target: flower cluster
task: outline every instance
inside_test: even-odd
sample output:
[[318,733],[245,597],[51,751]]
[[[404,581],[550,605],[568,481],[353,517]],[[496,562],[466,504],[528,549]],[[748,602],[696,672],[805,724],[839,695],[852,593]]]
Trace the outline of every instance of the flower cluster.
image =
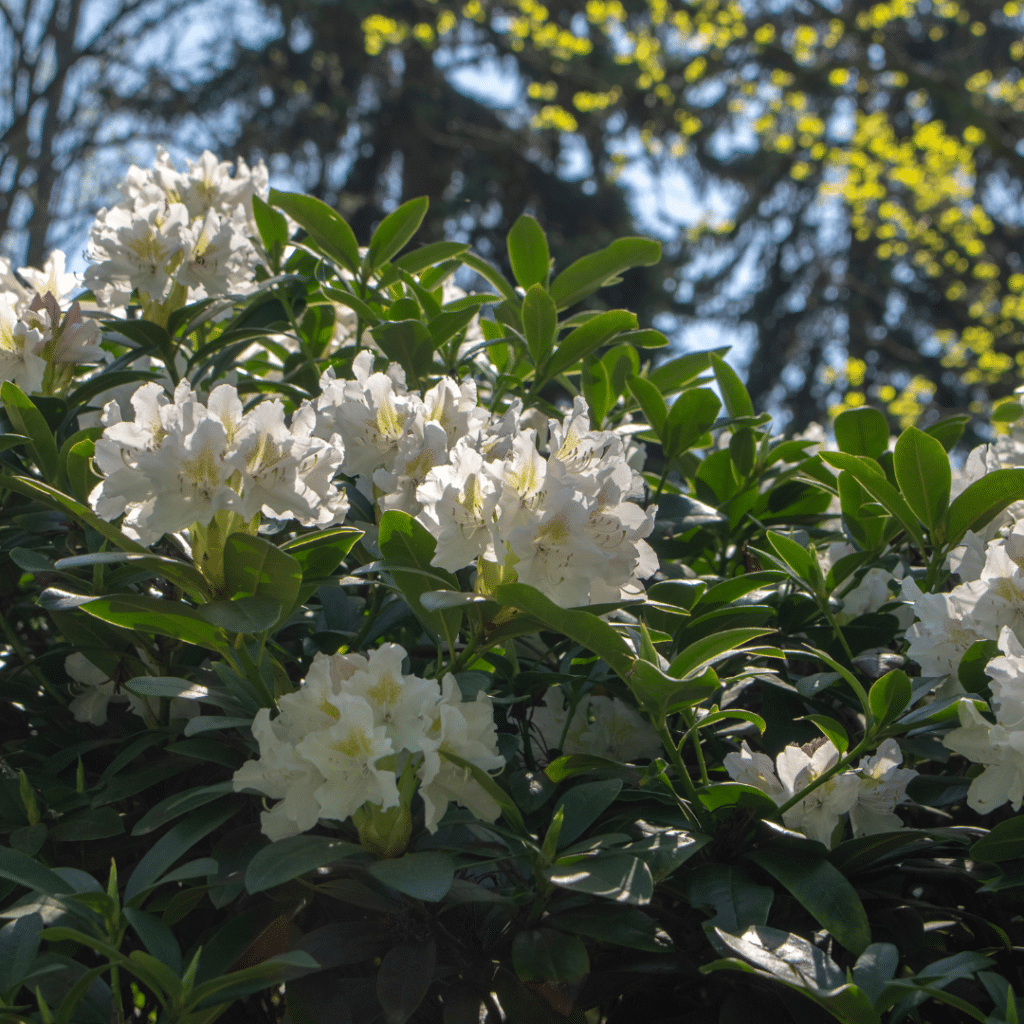
[[28,267],[18,269],[18,273],[30,286],[23,285],[6,261],[0,258],[0,380],[13,382],[27,394],[55,394],[68,384],[77,365],[101,360],[104,354],[99,347],[99,326],[95,321],[83,318],[80,304],[69,296],[81,286],[77,275],[65,273],[65,253],[54,249],[41,270]]
[[235,512],[248,524],[259,514],[277,519],[297,519],[305,526],[323,526],[342,521],[348,507],[345,495],[332,481],[345,453],[337,436],[326,440],[313,436],[316,412],[306,402],[287,425],[280,401],[261,402],[245,414],[236,389],[226,384],[216,387],[205,406],[184,381],[176,388],[172,402],[157,383],[144,384],[131,398],[135,420],[123,422],[116,401],[104,407],[104,435],[96,441],[95,466],[106,476],[89,497],[94,510],[108,521],[125,514],[122,530],[143,544],[152,544],[165,534],[176,534],[197,524],[207,526],[219,511]]
[[[785,824],[830,848],[842,815],[849,814],[855,837],[900,829],[903,824],[894,812],[895,806],[904,799],[906,787],[918,772],[900,767],[904,756],[895,740],[887,739],[881,745],[876,754],[858,766],[832,775],[782,814]],[[767,755],[752,751],[744,740],[740,752],[727,754],[724,759],[725,768],[733,779],[761,790],[781,807],[839,763],[840,753],[830,740],[822,739],[803,746],[789,744],[778,756],[774,765]]]
[[167,153],[160,149],[154,168],[142,169],[133,165],[121,186],[122,202],[100,211],[92,228],[87,254],[93,262],[84,279],[104,308],[125,305],[135,291],[147,313],[162,305],[179,306],[205,297],[252,291],[254,270],[261,260],[250,238],[253,234],[252,196],[268,196],[268,173],[262,162],[252,169],[239,159],[233,170],[229,162],[219,162],[208,150],[183,173],[176,170]]
[[[344,439],[346,458],[342,468],[381,509],[398,508],[416,516],[438,542],[433,564],[453,572],[476,563],[482,578],[518,579],[568,607],[618,599],[641,592],[641,581],[658,570],[657,557],[644,539],[652,532],[657,506],[645,510],[632,500],[642,495],[642,480],[628,461],[624,439],[614,432],[591,430],[586,402],[579,397],[565,419],[530,426],[518,400],[498,417],[478,405],[475,384],[444,379],[423,396],[407,389],[403,370],[393,363],[385,372],[373,372],[373,355],[366,351],[355,358],[353,381],[338,381],[330,370],[321,381],[322,395],[317,404],[319,436],[337,433]],[[548,455],[541,451],[546,434]]]
[[455,678],[449,674],[440,682],[402,674],[406,650],[395,644],[385,644],[366,655],[317,655],[298,691],[279,698],[276,719],[264,708],[256,716],[252,731],[259,744],[260,758],[246,762],[234,775],[235,790],[252,789],[280,802],[262,814],[263,831],[272,841],[311,829],[320,819],[345,820],[367,805],[384,810],[400,806],[400,779],[406,771],[415,774],[423,802],[427,829],[435,831],[450,802],[458,802],[483,820],[495,821],[499,807],[465,770],[444,759],[447,752],[489,772],[502,768],[490,697],[481,691],[473,701],[463,701]]
[[531,745],[535,758],[546,763],[550,751],[558,749],[563,754],[587,754],[623,762],[633,762],[640,759],[651,759],[664,753],[662,742],[653,726],[633,707],[618,698],[588,694],[573,703],[560,687],[552,687],[545,696],[543,703],[532,710],[530,721]]

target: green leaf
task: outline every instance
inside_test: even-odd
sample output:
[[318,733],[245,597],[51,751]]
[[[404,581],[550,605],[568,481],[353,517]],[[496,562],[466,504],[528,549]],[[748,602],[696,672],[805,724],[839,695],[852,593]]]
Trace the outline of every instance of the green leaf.
[[558,848],[563,849],[571,844],[584,833],[615,800],[624,785],[620,779],[608,779],[574,786],[559,799],[552,814],[563,813],[563,821],[559,837]]
[[328,866],[351,857],[364,855],[365,851],[357,844],[322,836],[301,834],[274,842],[257,852],[247,866],[245,873],[245,885],[247,893],[254,894],[276,887],[319,868]]
[[300,567],[304,581],[324,579],[332,575],[345,557],[365,533],[355,527],[341,526],[300,536],[284,544],[279,548],[297,561]]
[[627,385],[639,404],[649,424],[665,446],[666,424],[668,409],[661,392],[657,386],[649,380],[635,375],[630,375],[627,379]]
[[873,407],[864,407],[842,411],[835,419],[833,426],[840,451],[854,455],[877,459],[887,450],[889,439],[888,423],[884,414]]
[[637,266],[652,266],[661,260],[661,245],[647,238],[632,237],[618,239],[599,252],[583,257],[573,263],[556,277],[550,288],[550,294],[558,309],[564,309],[577,303],[600,288],[607,282],[627,270]]
[[449,650],[454,650],[462,618],[462,610],[457,608],[434,612],[425,608],[420,598],[426,592],[447,589],[458,592],[461,587],[456,577],[447,571],[431,564],[436,548],[436,541],[420,523],[401,510],[388,510],[382,515],[379,527],[379,546],[386,560],[393,566],[400,566],[419,571],[407,572],[394,568],[389,571],[395,585],[409,604],[418,619],[431,636],[449,644]]
[[513,939],[511,954],[513,968],[522,982],[547,982],[559,984],[571,984],[581,981],[591,970],[586,948],[579,938],[545,927],[522,930]]
[[820,714],[808,714],[803,718],[814,723],[826,738],[830,740],[841,756],[845,753],[849,746],[848,734],[841,723],[828,716]]
[[917,517],[901,494],[889,482],[876,461],[840,452],[823,452],[820,457],[830,465],[840,470],[845,470],[892,515],[899,521],[915,545],[923,552],[928,549],[918,523]]
[[224,795],[234,792],[231,780],[172,794],[151,808],[136,824],[131,833],[133,837],[145,835],[161,827],[174,819],[205,805]]
[[562,339],[547,365],[543,369],[543,377],[548,380],[571,368],[582,359],[610,341],[622,332],[635,327],[637,322],[636,315],[625,310],[610,310],[599,314],[573,330]]
[[968,415],[960,415],[946,418],[925,429],[925,433],[939,440],[943,447],[947,452],[951,451],[963,435],[965,428],[972,418]]
[[734,370],[717,353],[711,352],[710,357],[710,364],[720,388],[727,412],[733,418],[754,416],[754,409],[752,401],[747,390]]
[[0,434],[0,451],[4,451],[27,443],[31,443],[27,436],[13,433]]
[[507,248],[510,264],[517,283],[527,292],[533,285],[543,285],[547,283],[551,262],[548,244],[543,230],[537,220],[529,214],[523,214],[514,223],[507,235]]
[[667,671],[667,675],[677,679],[686,679],[750,641],[774,632],[769,629],[748,627],[728,630],[700,639],[681,652],[673,661]]
[[711,906],[716,913],[706,924],[732,934],[742,934],[749,926],[766,924],[775,892],[769,887],[755,883],[743,868],[737,865],[705,864],[688,873],[686,884],[686,897],[692,907]]
[[731,781],[711,784],[699,789],[698,796],[701,802],[708,810],[714,811],[724,808],[733,808],[737,807],[748,808],[756,812],[757,817],[780,820],[778,806],[766,793],[752,786]]
[[411,897],[428,902],[438,902],[446,896],[451,887],[454,878],[455,862],[449,854],[439,851],[409,852],[402,857],[377,861],[367,866],[367,871],[379,881]]
[[876,728],[881,729],[896,720],[910,703],[912,694],[912,685],[908,676],[901,669],[895,669],[880,677],[872,686],[869,692],[869,701]]
[[237,801],[225,801],[210,805],[196,811],[183,821],[174,826],[150,847],[135,868],[126,885],[124,899],[127,904],[156,884],[172,865],[198,842],[237,813],[242,808]]
[[662,395],[670,395],[678,391],[703,372],[711,369],[710,358],[712,352],[720,355],[726,352],[728,348],[721,348],[715,350],[691,353],[678,357],[663,364],[649,372],[649,379]]
[[406,202],[383,220],[372,236],[365,261],[372,272],[388,262],[401,251],[417,232],[426,214],[429,204],[428,197],[417,197]]
[[528,613],[543,624],[543,628],[558,632],[574,640],[605,659],[609,666],[625,680],[635,660],[634,655],[625,641],[614,629],[596,615],[589,612],[563,609],[531,586],[517,583],[500,585],[495,590],[494,599],[507,606],[517,608]]
[[269,202],[283,211],[299,224],[323,252],[340,263],[353,274],[357,272],[360,260],[357,240],[347,222],[334,210],[325,203],[308,195],[281,192],[272,188],[269,195]]
[[167,967],[173,975],[180,975],[182,968],[181,951],[172,931],[163,921],[153,915],[132,907],[125,907],[122,912],[145,946],[151,956],[159,963]]
[[550,882],[558,887],[623,903],[641,905],[649,903],[654,889],[651,873],[646,863],[639,858],[621,854],[612,854],[584,857],[568,857],[565,863],[559,863],[548,869],[545,873]]
[[173,583],[199,602],[209,598],[209,588],[204,578],[193,566],[185,562],[167,557],[149,554],[138,554],[131,552],[97,552],[90,554],[70,557],[58,560],[53,567],[59,571],[101,564],[130,564],[145,570],[151,570]]
[[47,895],[56,896],[73,892],[74,888],[66,881],[31,857],[16,850],[0,846],[0,877],[7,880]]
[[990,832],[971,846],[970,855],[973,860],[989,863],[996,863],[1024,858],[1024,816],[1016,816],[994,826]]
[[272,271],[276,274],[280,272],[282,255],[289,240],[289,232],[286,218],[256,195],[252,198],[253,215],[260,237],[270,261]]
[[506,301],[519,304],[520,298],[513,287],[505,278],[498,269],[472,252],[465,252],[462,257],[463,264],[478,273],[497,289]]
[[439,241],[422,246],[393,261],[394,265],[412,274],[416,274],[425,269],[461,255],[469,249],[468,244],[448,241]]
[[224,566],[227,597],[245,596],[272,599],[280,602],[282,620],[291,614],[298,600],[302,579],[302,567],[295,558],[262,538],[239,533],[229,535],[224,548]]
[[419,319],[406,319],[397,321],[386,321],[371,329],[371,334],[386,356],[391,360],[398,363],[405,371],[412,386],[430,376],[432,367],[435,342],[427,327]]
[[55,841],[70,842],[100,840],[123,834],[125,830],[123,821],[119,814],[110,806],[85,810],[65,816],[49,828],[49,837]]
[[556,306],[548,294],[540,284],[534,284],[529,288],[523,301],[521,317],[531,359],[538,370],[545,364],[551,352],[558,329]]
[[283,611],[281,603],[275,599],[267,597],[239,597],[231,600],[211,602],[199,606],[198,613],[203,619],[228,632],[237,634],[258,635],[268,631],[280,620]]
[[950,504],[948,518],[948,532],[947,543],[951,546],[958,544],[968,530],[980,531],[1011,504],[1024,498],[1024,469],[998,469],[990,472],[980,479],[972,483]]
[[671,940],[652,918],[635,907],[612,904],[590,904],[563,911],[546,917],[544,922],[550,927],[596,940],[600,942],[656,953],[671,951]]
[[979,693],[987,687],[991,680],[986,671],[989,660],[1000,655],[998,641],[992,640],[982,640],[973,642],[962,657],[957,672],[957,677],[966,691],[974,693]]
[[721,401],[713,391],[702,387],[683,391],[668,410],[665,421],[663,441],[666,457],[675,457],[682,454],[696,444],[714,424],[721,408]]
[[30,439],[30,446],[34,454],[36,464],[45,478],[56,483],[59,465],[56,441],[44,417],[29,397],[11,381],[4,381],[0,387],[0,395],[9,418],[16,431]]
[[746,854],[747,858],[770,874],[787,889],[790,893],[841,946],[857,955],[862,954],[871,942],[870,925],[864,908],[853,887],[831,863],[813,853],[790,847],[773,849],[760,849]]
[[825,582],[814,551],[804,547],[785,535],[769,530],[766,536],[779,556],[793,571],[797,578],[804,582],[816,596],[825,596]]
[[948,456],[940,441],[911,426],[902,433],[896,443],[893,455],[893,466],[900,489],[909,506],[921,521],[934,533],[941,528],[949,503],[951,483],[951,472]]
[[30,913],[17,918],[0,929],[0,992],[5,993],[20,986],[32,969],[35,962],[41,939],[40,933],[43,927],[43,920],[39,913]]
[[149,554],[146,548],[127,537],[115,526],[99,518],[92,510],[45,483],[25,477],[18,477],[5,473],[0,473],[0,486],[17,492],[40,502],[50,508],[70,514],[74,518],[88,526],[123,550],[145,554]]
[[89,615],[106,622],[145,634],[153,634],[171,637],[209,650],[222,651],[226,648],[225,638],[218,630],[187,605],[178,602],[137,595],[128,596],[114,595],[107,598],[92,599],[81,607]]

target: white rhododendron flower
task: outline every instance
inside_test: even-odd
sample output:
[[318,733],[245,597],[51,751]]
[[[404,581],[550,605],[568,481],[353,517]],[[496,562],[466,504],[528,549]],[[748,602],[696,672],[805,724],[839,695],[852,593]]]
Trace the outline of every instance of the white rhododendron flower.
[[[129,703],[132,714],[158,722],[160,718],[160,698],[139,696],[121,687],[104,672],[79,652],[66,656],[64,665],[65,671],[74,682],[72,688],[75,695],[69,704],[69,709],[77,721],[99,726],[106,723],[109,703]],[[174,697],[169,700],[168,713],[170,719],[191,719],[199,714],[198,702],[179,697]]]
[[992,704],[995,715],[995,724],[985,718],[972,700],[961,700],[958,706],[960,727],[949,732],[942,740],[946,746],[974,762],[986,766],[981,775],[972,780],[967,796],[968,805],[980,813],[987,813],[1007,802],[1018,812],[1024,800],[1024,647],[1010,627],[1004,627],[1000,633],[999,646],[1002,655],[991,660],[985,670],[991,678]]
[[316,656],[299,690],[278,700],[279,715],[271,721],[268,708],[258,712],[252,731],[260,746],[260,758],[246,762],[234,775],[235,790],[253,789],[281,802],[263,814],[263,831],[273,840],[309,830],[320,818],[344,820],[369,803],[382,811],[400,805],[398,775],[409,757],[424,801],[426,828],[435,831],[450,802],[457,802],[484,820],[495,821],[500,808],[467,772],[443,758],[442,752],[453,754],[488,772],[500,769],[505,763],[498,751],[491,699],[481,691],[474,701],[463,701],[455,677],[448,675],[440,682],[402,674],[406,651],[396,644],[386,644],[364,655]]
[[65,271],[66,256],[59,250],[53,250],[41,269],[22,267],[16,273],[29,284],[24,286],[4,259],[0,259],[0,381],[12,381],[27,394],[57,394],[69,384],[78,365],[101,361],[106,355],[99,346],[100,330],[96,322],[83,316],[80,305],[70,299],[70,294],[80,288],[81,278]]
[[530,721],[531,741],[535,754],[545,761],[548,751],[560,748],[563,754],[588,754],[624,762],[655,758],[663,753],[662,742],[653,726],[636,709],[620,699],[596,695],[586,695],[577,702],[567,729],[566,724],[569,717],[567,696],[560,687],[552,687],[545,696],[544,703],[532,709]]
[[[895,806],[904,799],[907,784],[918,773],[901,767],[902,753],[894,740],[885,740],[875,756],[832,776],[783,813],[784,824],[829,847],[843,815],[849,812],[855,835],[868,835],[902,828],[902,822],[893,812]],[[740,752],[726,754],[723,764],[733,780],[761,790],[781,807],[839,762],[840,753],[830,740],[823,739],[801,746],[791,743],[778,756],[774,765],[768,755],[753,752],[744,740]]]
[[253,171],[241,159],[234,167],[206,152],[183,172],[176,171],[167,153],[160,149],[154,167],[146,170],[132,166],[121,188],[122,202],[99,212],[92,228],[87,254],[92,261],[84,280],[103,307],[125,305],[137,290],[144,308],[169,302],[176,287],[179,291],[175,307],[210,296],[248,293],[254,288],[253,276],[260,259],[250,237],[256,234],[252,210],[253,195],[268,196],[268,174],[261,162]]
[[987,638],[975,625],[972,615],[974,604],[973,596],[960,588],[945,594],[923,593],[915,581],[908,578],[903,581],[902,594],[904,601],[911,605],[918,620],[907,630],[906,637],[910,641],[909,656],[921,666],[922,674],[929,676],[943,676],[951,674],[955,682],[959,664],[965,653],[977,641]]
[[344,456],[337,436],[328,442],[311,435],[315,414],[307,404],[297,411],[290,427],[285,424],[283,408],[277,401],[260,404],[245,414],[235,389],[227,384],[215,388],[205,406],[183,380],[176,389],[172,401],[157,383],[144,384],[131,399],[135,420],[122,423],[118,404],[112,401],[104,408],[104,435],[96,441],[95,466],[106,477],[89,496],[94,510],[109,522],[124,513],[123,530],[147,546],[165,535],[186,530],[196,523],[206,527],[220,510],[235,511],[249,522],[258,514],[278,519],[296,519],[305,526],[326,526],[344,519],[348,501],[332,480]]

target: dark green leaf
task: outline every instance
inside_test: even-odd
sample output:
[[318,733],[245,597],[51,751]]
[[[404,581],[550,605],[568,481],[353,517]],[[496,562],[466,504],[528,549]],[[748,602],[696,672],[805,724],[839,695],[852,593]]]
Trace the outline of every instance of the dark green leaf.
[[998,863],[1009,860],[1024,859],[1024,816],[1017,816],[997,824],[989,833],[970,847],[971,859],[991,863]]
[[582,359],[610,341],[622,332],[636,326],[636,315],[624,310],[609,310],[591,318],[585,323],[577,327],[562,339],[543,372],[546,378],[554,377],[572,367]]
[[572,984],[579,981],[590,972],[589,958],[584,944],[576,937],[545,927],[520,931],[513,940],[511,954],[513,967],[520,980],[526,982],[550,982],[558,984]]
[[686,898],[693,907],[710,906],[716,912],[707,924],[732,934],[742,934],[749,926],[766,924],[774,894],[772,888],[754,883],[746,872],[738,865],[706,864],[695,869],[687,875]]
[[623,784],[620,779],[610,779],[577,785],[568,790],[557,802],[554,812],[562,811],[564,816],[558,843],[560,849],[567,847],[583,834],[611,804],[620,792]]
[[791,894],[833,937],[842,946],[854,954],[860,955],[871,942],[870,924],[863,906],[853,887],[831,863],[813,853],[793,848],[757,850],[747,854],[747,858],[765,870],[784,886]]
[[137,823],[131,832],[132,836],[139,836],[147,834],[175,819],[213,801],[223,795],[233,792],[233,785],[230,780],[173,794],[152,807]]
[[180,602],[167,601],[142,595],[126,596],[115,595],[108,598],[95,599],[84,605],[83,610],[95,617],[109,623],[146,634],[169,636],[211,650],[223,650],[226,642],[218,630],[188,606]]
[[667,457],[679,456],[698,443],[713,425],[721,408],[721,401],[713,391],[702,387],[683,391],[668,410],[665,421],[663,443]]
[[644,905],[649,902],[653,893],[653,881],[650,870],[645,862],[638,858],[620,854],[611,854],[567,859],[573,863],[557,864],[546,872],[548,879],[558,887],[624,903]]
[[58,451],[55,439],[45,419],[31,399],[11,381],[4,381],[0,387],[0,395],[9,418],[16,431],[29,438],[36,464],[44,477],[48,480],[56,482],[58,467]]
[[902,670],[896,669],[885,674],[874,683],[869,692],[869,703],[876,727],[881,729],[893,722],[905,710],[911,699],[912,685],[908,676]]
[[958,667],[957,676],[966,691],[974,693],[979,693],[987,687],[991,680],[985,670],[990,660],[1000,654],[998,641],[992,640],[982,640],[973,642],[964,654]]
[[267,597],[239,597],[231,600],[210,602],[199,606],[198,613],[205,620],[230,633],[257,635],[269,630],[281,619],[282,607],[278,600]]
[[249,596],[277,600],[282,608],[282,619],[291,613],[298,599],[302,580],[302,567],[295,558],[262,538],[235,532],[225,542],[224,569],[228,597]]
[[413,1016],[427,994],[433,981],[437,955],[434,940],[421,943],[403,943],[395,946],[384,956],[379,968],[376,981],[377,998],[383,1010],[386,1024],[404,1024]]
[[447,853],[432,851],[407,853],[403,857],[376,861],[368,866],[367,871],[379,881],[411,897],[428,902],[438,902],[443,899],[451,887],[454,878],[455,862]]
[[73,886],[31,857],[18,851],[0,846],[0,877],[47,895],[55,896],[74,892]]
[[132,907],[125,907],[122,912],[151,955],[174,974],[179,975],[182,969],[181,951],[172,931],[163,921],[153,915]]
[[448,241],[439,241],[422,246],[393,261],[394,265],[412,274],[416,274],[429,267],[459,256],[468,250],[468,244]]
[[248,892],[253,894],[273,888],[316,869],[328,866],[355,855],[363,855],[364,851],[356,844],[323,836],[302,834],[274,842],[260,850],[248,864],[245,874],[245,885]]
[[40,933],[43,927],[42,917],[37,913],[30,913],[19,917],[0,928],[0,993],[6,993],[19,987],[32,969],[41,940]]
[[427,327],[419,319],[405,319],[398,321],[386,321],[373,328],[371,334],[386,356],[391,360],[398,363],[407,374],[410,384],[414,385],[428,377],[431,372],[435,342]]
[[125,833],[124,823],[118,813],[110,806],[84,810],[64,817],[49,828],[50,838],[56,841],[69,842],[87,841],[110,838]]
[[840,722],[828,716],[820,714],[807,714],[805,719],[813,722],[827,739],[829,739],[839,752],[840,756],[848,749],[849,743],[848,737],[845,729]]
[[606,943],[655,953],[670,951],[672,947],[671,938],[661,930],[653,919],[635,907],[604,903],[587,905],[559,912],[544,919],[550,927]]
[[627,385],[637,400],[648,422],[664,444],[668,409],[661,392],[658,387],[649,380],[632,374],[627,379]]

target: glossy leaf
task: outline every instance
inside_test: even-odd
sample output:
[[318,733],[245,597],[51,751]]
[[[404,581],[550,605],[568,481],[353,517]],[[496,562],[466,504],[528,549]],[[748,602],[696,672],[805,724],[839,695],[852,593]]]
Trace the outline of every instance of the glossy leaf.
[[723,397],[724,403],[729,416],[733,418],[754,416],[754,407],[749,394],[736,372],[717,354],[713,352],[709,354],[711,368],[714,373]]
[[686,898],[693,907],[709,906],[716,912],[707,924],[733,934],[742,934],[749,926],[766,924],[775,893],[770,887],[755,883],[744,869],[738,865],[716,864],[705,864],[690,872],[686,882]]
[[649,903],[653,893],[653,881],[649,867],[640,858],[619,854],[602,855],[570,859],[573,863],[557,864],[546,872],[548,879],[558,887],[623,903],[642,905]]
[[368,866],[367,871],[379,881],[413,898],[429,902],[438,902],[446,896],[454,880],[455,863],[449,855],[440,851],[429,851],[408,853],[401,857],[376,861]]
[[550,286],[550,294],[559,310],[570,307],[588,296],[625,271],[637,266],[652,266],[661,260],[661,245],[647,238],[619,238],[598,252],[578,259],[556,277]]
[[55,439],[45,419],[31,399],[11,381],[4,381],[0,387],[0,394],[9,419],[17,432],[29,438],[36,464],[44,477],[56,483],[58,467],[58,451]]
[[610,310],[599,314],[573,330],[561,340],[544,369],[544,376],[548,379],[568,370],[585,357],[608,343],[623,331],[627,331],[636,326],[637,320],[635,314],[624,310]]
[[353,856],[365,855],[361,847],[356,844],[323,836],[301,834],[274,842],[260,850],[249,863],[245,872],[245,888],[252,895],[275,887],[314,870],[333,864]]
[[999,823],[985,836],[970,847],[971,859],[991,863],[999,863],[1004,861],[1024,859],[1024,817],[1018,816]]
[[429,204],[427,197],[417,197],[404,203],[384,219],[372,236],[365,261],[371,270],[375,270],[388,262],[401,251],[417,232],[426,214]]
[[952,501],[949,507],[947,544],[956,545],[968,530],[978,532],[991,522],[995,517],[1016,501],[1024,500],[1024,469],[997,469],[972,483]]
[[865,407],[844,410],[834,419],[833,426],[840,451],[850,454],[875,459],[879,458],[887,449],[889,441],[889,428],[885,415],[877,409]]
[[912,686],[910,679],[902,670],[896,669],[885,674],[873,684],[869,692],[869,701],[876,728],[883,728],[897,719],[907,707],[911,700]]
[[862,954],[871,942],[870,925],[863,905],[849,881],[828,861],[812,853],[792,848],[765,848],[748,853],[747,858],[767,872],[785,887],[790,893],[840,945],[856,955]]
[[530,215],[522,214],[513,224],[507,235],[507,248],[510,264],[517,283],[527,291],[534,285],[546,285],[550,268],[550,254],[545,234],[538,221]]
[[283,211],[299,224],[319,247],[329,256],[339,262],[352,273],[356,273],[360,261],[357,240],[347,222],[334,210],[325,203],[311,196],[293,193],[284,193],[272,188],[269,197],[269,202]]
[[942,526],[949,503],[951,483],[951,471],[948,456],[940,441],[911,426],[903,432],[897,441],[893,455],[893,465],[900,490],[912,510],[930,531],[934,532]]
[[523,301],[521,317],[530,355],[535,367],[539,369],[545,364],[552,351],[558,328],[556,307],[549,295],[540,284],[534,284],[529,288]]

